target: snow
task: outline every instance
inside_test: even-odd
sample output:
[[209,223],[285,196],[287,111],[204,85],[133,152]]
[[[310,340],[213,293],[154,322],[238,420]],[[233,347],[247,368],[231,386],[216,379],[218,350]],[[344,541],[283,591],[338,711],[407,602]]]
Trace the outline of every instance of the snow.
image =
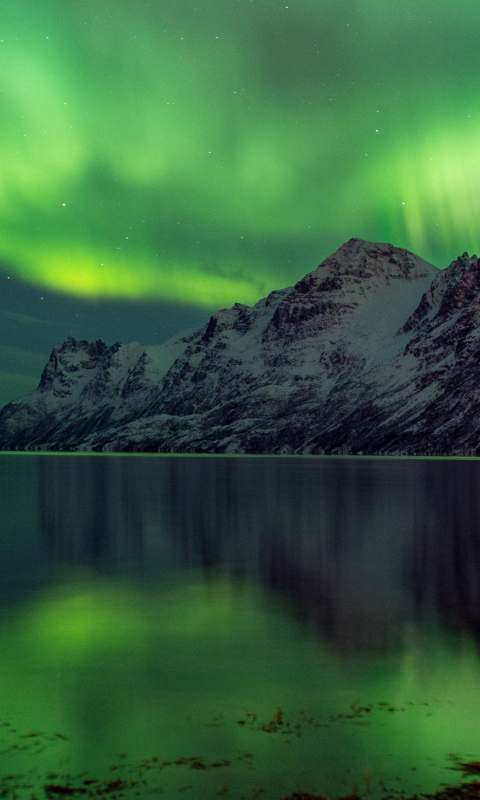
[[[422,436],[426,424],[421,409],[438,407],[438,421],[428,412],[439,431],[445,430],[444,382],[456,372],[455,343],[460,335],[474,353],[480,330],[463,325],[464,308],[454,309],[446,319],[436,318],[444,295],[462,281],[472,285],[471,259],[462,257],[443,273],[408,251],[354,238],[293,287],[277,290],[251,308],[237,303],[233,308],[220,310],[206,328],[185,331],[158,345],[144,346],[136,342],[116,347],[70,340],[54,349],[45,385],[0,414],[0,441],[28,441],[28,430],[35,428],[38,442],[53,429],[60,445],[84,450],[96,448],[106,451],[157,446],[167,451],[198,449],[203,451],[248,452],[249,442],[274,442],[277,432],[286,438],[275,452],[366,452],[375,440],[383,453],[382,436],[393,439],[404,430]],[[427,292],[431,309],[407,334],[401,331]],[[75,425],[84,432],[75,437]]]

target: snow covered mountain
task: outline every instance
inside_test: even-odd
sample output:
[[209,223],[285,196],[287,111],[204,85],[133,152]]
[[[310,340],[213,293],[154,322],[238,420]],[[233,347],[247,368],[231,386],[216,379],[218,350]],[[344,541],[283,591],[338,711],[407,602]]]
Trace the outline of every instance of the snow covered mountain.
[[480,265],[476,256],[463,255],[442,271],[402,248],[352,239],[293,287],[274,292],[251,308],[240,304],[217,313],[203,329],[186,332],[158,346],[144,347],[136,343],[108,347],[101,341],[91,343],[69,339],[53,351],[36,390],[23,399],[10,403],[0,413],[0,449],[109,451],[243,453],[480,455]]

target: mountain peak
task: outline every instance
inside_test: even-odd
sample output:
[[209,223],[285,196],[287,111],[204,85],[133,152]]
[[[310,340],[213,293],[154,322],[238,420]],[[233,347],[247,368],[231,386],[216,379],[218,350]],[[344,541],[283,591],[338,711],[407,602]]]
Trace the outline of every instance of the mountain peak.
[[363,279],[381,275],[392,278],[410,280],[430,276],[434,277],[437,271],[436,267],[418,256],[403,248],[396,247],[389,243],[379,243],[353,238],[346,242],[333,254],[320,264],[317,270],[321,270],[323,275],[327,272],[339,275],[350,275]]
[[378,243],[352,238],[325,260],[313,271],[300,280],[280,302],[264,335],[264,341],[288,338],[302,339],[327,329],[333,330],[335,338],[340,331],[339,321],[342,320],[343,331],[341,335],[346,335],[345,324],[351,328],[360,325],[363,331],[370,326],[368,320],[379,316],[378,305],[391,306],[393,311],[387,315],[381,312],[383,337],[393,335],[392,327],[400,327],[405,321],[405,314],[413,313],[419,302],[418,292],[429,288],[432,280],[439,271],[437,268],[410,252],[387,243]]

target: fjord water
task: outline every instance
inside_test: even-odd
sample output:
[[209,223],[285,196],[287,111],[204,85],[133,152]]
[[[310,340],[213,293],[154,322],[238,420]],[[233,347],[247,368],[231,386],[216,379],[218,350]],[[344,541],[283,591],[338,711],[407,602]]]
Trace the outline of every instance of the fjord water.
[[480,758],[480,661],[478,651],[480,608],[480,462],[473,460],[379,459],[23,454],[0,455],[0,789],[18,797],[44,797],[44,788],[79,787],[128,796],[183,793],[190,798],[281,798],[295,791],[382,796],[436,791],[442,783],[456,782],[449,753],[467,760]]

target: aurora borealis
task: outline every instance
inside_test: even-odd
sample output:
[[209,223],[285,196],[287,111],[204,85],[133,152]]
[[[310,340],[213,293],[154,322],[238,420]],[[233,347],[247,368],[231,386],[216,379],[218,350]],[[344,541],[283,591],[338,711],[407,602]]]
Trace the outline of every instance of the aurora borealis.
[[480,112],[476,57],[480,28],[478,5],[470,0],[409,0],[396,4],[378,0],[81,0],[72,4],[54,0],[5,0],[1,8],[0,59],[0,279],[16,280],[81,301],[127,301],[176,304],[208,312],[238,302],[252,304],[273,289],[292,284],[352,236],[401,245],[443,268],[462,251],[479,251],[477,223],[480,200]]

